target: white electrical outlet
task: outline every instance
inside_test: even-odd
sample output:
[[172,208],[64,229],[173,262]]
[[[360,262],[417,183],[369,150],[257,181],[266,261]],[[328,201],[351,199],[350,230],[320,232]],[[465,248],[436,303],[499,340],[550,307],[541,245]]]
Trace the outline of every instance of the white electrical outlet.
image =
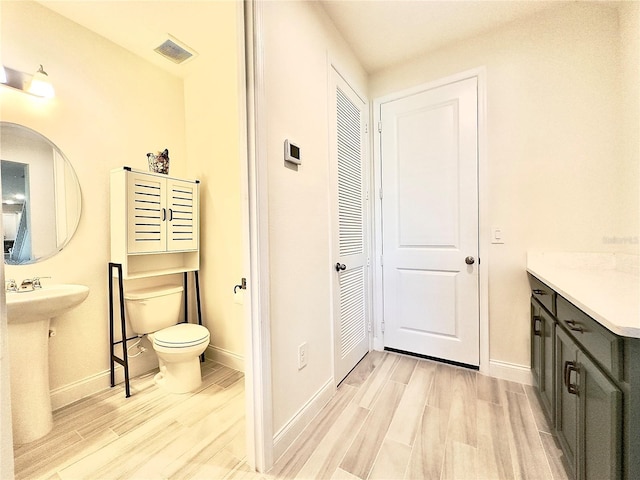
[[306,342],[303,343],[298,346],[298,368],[299,370],[303,368],[307,365],[308,359],[308,346]]

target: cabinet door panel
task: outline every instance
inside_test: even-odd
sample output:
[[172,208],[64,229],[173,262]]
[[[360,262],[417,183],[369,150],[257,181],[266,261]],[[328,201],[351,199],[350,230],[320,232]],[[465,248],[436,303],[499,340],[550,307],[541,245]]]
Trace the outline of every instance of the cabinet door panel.
[[196,250],[198,247],[198,211],[197,207],[198,193],[198,189],[197,184],[175,180],[169,180],[167,187],[168,229],[167,251],[179,251]]
[[569,366],[577,366],[577,347],[574,341],[560,328],[556,328],[556,358],[557,362],[556,381],[556,432],[568,462],[575,475],[577,469],[578,449],[578,410],[579,406],[578,395],[570,391],[569,385],[577,381],[575,372],[570,376]]
[[616,479],[621,477],[621,440],[622,426],[621,422],[622,408],[622,393],[616,386],[581,350],[578,354],[578,362],[580,366],[579,389],[581,400],[581,417],[579,435],[581,445],[580,478],[587,480]]
[[543,310],[541,311],[542,325],[541,349],[542,351],[542,381],[540,385],[540,392],[543,406],[546,410],[546,412],[553,425],[555,424],[555,413],[554,409],[555,391],[555,330],[555,320]]
[[151,176],[131,173],[128,178],[127,228],[127,244],[129,253],[149,253],[162,251],[166,250],[166,228],[164,218],[166,214],[164,203],[166,185],[163,179],[158,179]]
[[531,364],[532,372],[538,388],[540,389],[542,384],[542,320],[540,315],[541,309],[540,305],[532,297],[531,304]]
[[555,425],[555,370],[554,366],[555,358],[555,320],[540,304],[534,297],[531,301],[531,320],[532,324],[531,339],[531,362],[533,375],[536,381],[542,406],[545,411],[552,426]]

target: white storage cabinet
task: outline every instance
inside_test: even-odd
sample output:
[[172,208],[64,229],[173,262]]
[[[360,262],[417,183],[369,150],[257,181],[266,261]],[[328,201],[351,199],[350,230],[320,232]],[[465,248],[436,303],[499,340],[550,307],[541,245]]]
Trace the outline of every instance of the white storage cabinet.
[[127,167],[112,170],[110,184],[111,250],[111,262],[123,264],[123,278],[136,278],[199,270],[199,182],[170,177],[166,175],[134,170]]

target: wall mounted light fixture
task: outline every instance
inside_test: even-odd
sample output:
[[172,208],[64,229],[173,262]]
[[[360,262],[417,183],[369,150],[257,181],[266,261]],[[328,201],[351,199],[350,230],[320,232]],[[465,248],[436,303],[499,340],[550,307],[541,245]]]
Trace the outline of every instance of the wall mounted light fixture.
[[[3,67],[6,78],[3,84],[10,87],[38,97],[51,98],[55,96],[55,90],[49,79],[48,75],[44,70],[41,64],[39,69],[32,75],[12,69],[7,67]],[[0,80],[2,80],[2,72],[0,72]]]
[[39,69],[33,76],[28,91],[32,94],[40,97],[49,98],[53,98],[55,95],[55,91],[49,79],[48,74],[44,70],[42,65],[40,65]]

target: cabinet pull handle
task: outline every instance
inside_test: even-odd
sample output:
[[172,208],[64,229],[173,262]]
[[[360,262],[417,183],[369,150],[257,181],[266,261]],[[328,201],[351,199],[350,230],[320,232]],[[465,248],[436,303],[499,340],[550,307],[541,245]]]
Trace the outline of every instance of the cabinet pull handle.
[[172,221],[173,219],[173,213],[172,209],[169,209],[169,221]]
[[533,289],[532,292],[537,295],[545,295],[548,293],[544,290],[540,289]]
[[162,221],[166,221],[166,209],[164,208],[162,208]]
[[541,328],[539,327],[539,323],[543,319],[539,316],[534,316],[533,319],[533,332],[535,336],[541,336],[542,334]]
[[576,363],[572,361],[565,361],[564,368],[564,383],[567,388],[568,393],[575,395],[578,395],[578,388],[576,384],[571,384],[571,372],[578,372],[576,367]]
[[579,323],[574,320],[567,320],[566,323],[568,326],[570,330],[575,331],[582,333],[584,333],[584,331],[583,327],[578,324]]

